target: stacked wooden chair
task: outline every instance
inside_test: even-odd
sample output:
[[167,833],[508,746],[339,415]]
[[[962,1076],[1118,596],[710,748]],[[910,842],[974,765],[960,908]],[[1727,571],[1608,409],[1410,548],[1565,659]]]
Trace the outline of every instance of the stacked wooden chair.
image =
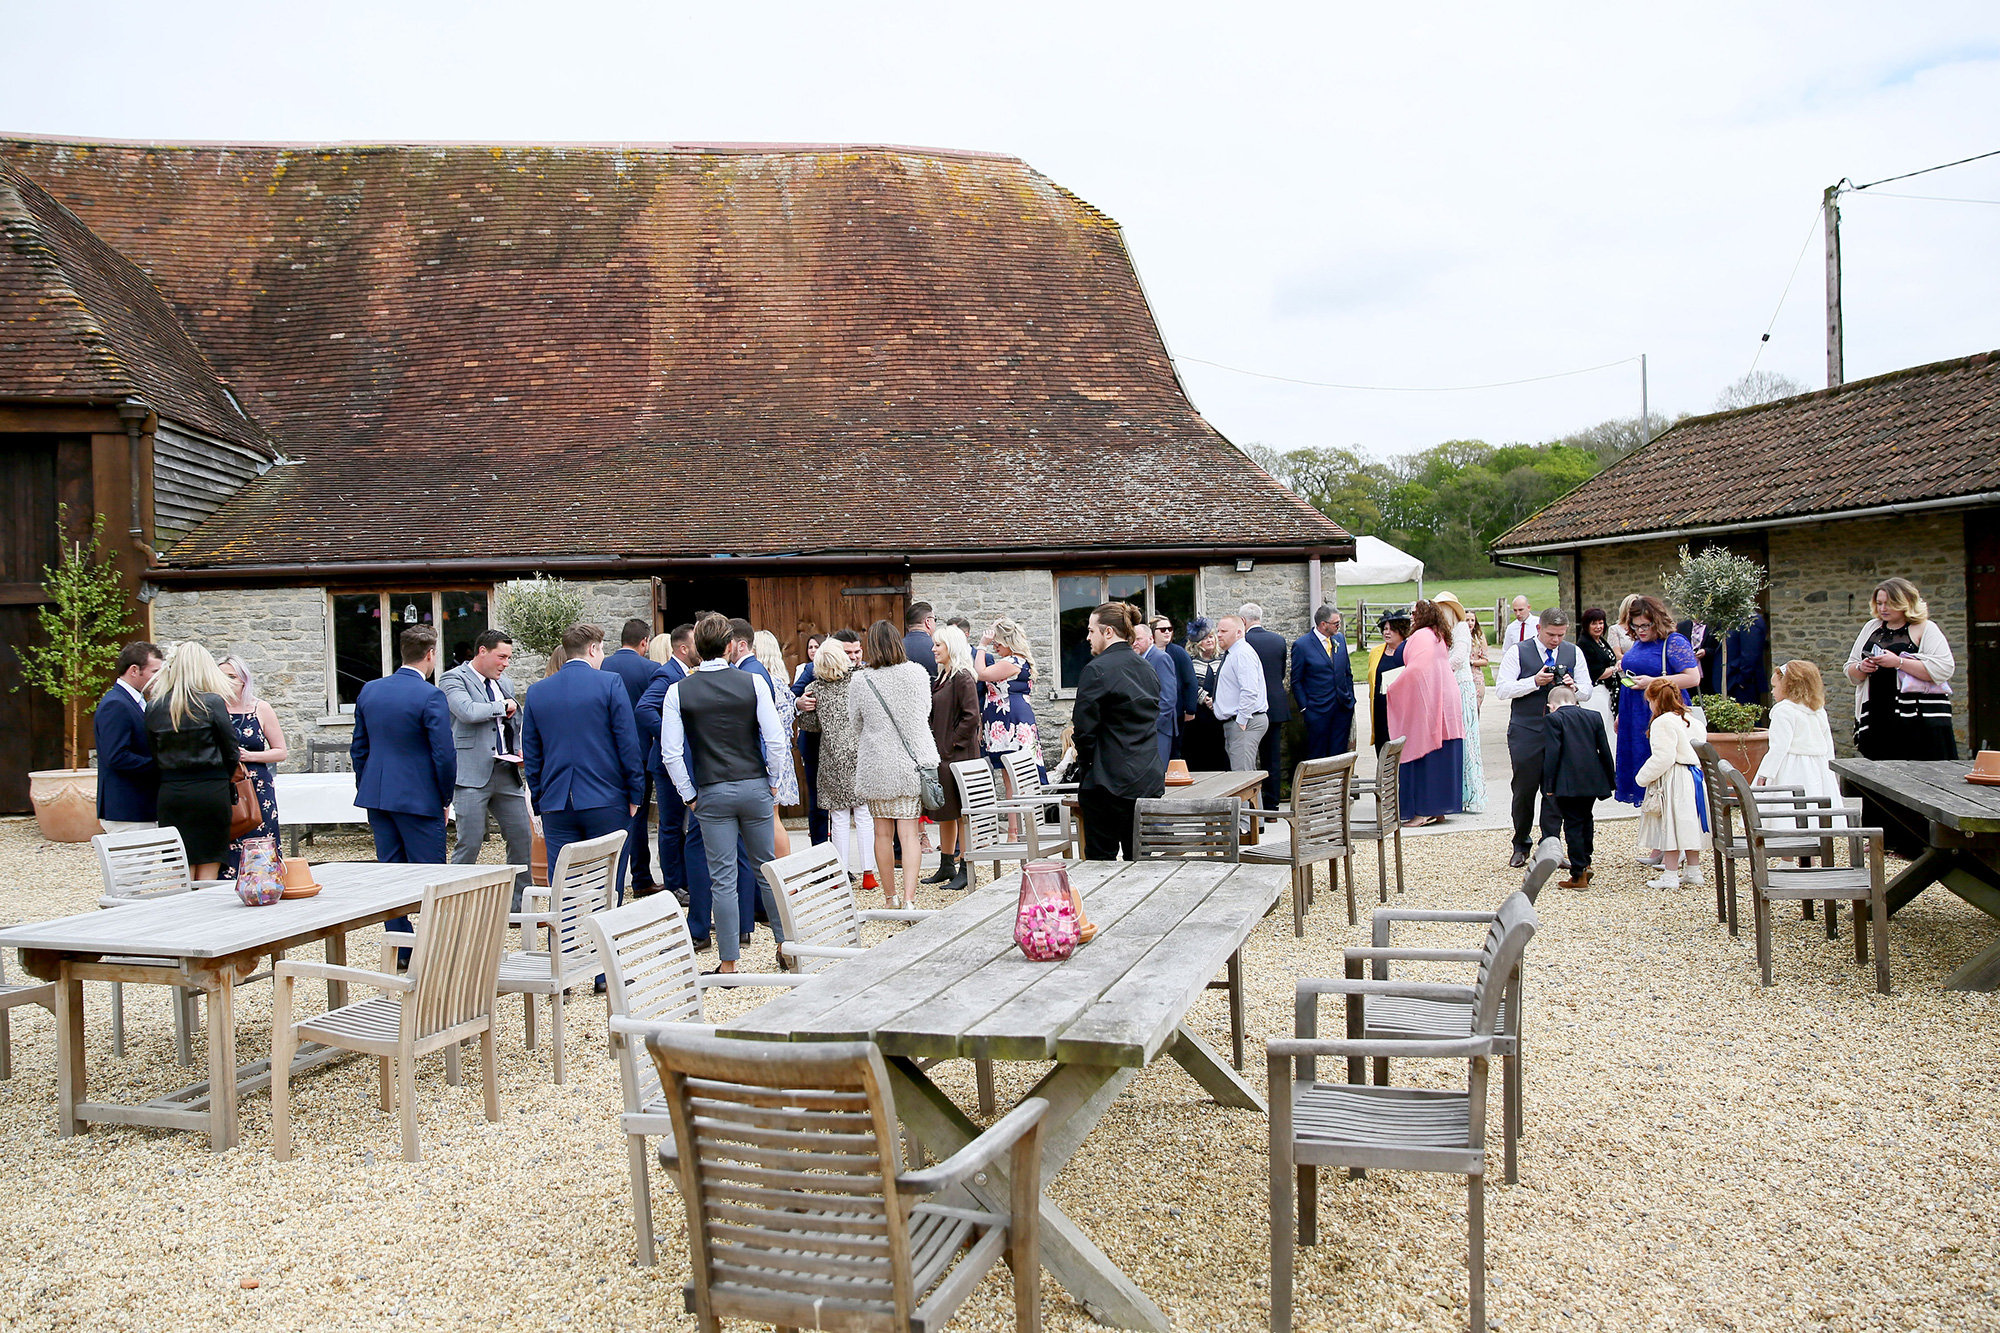
[[[1717,769],[1733,795],[1744,826],[1758,961],[1763,986],[1773,985],[1772,904],[1782,901],[1822,901],[1831,921],[1837,901],[1853,902],[1856,962],[1867,965],[1872,934],[1877,992],[1890,993],[1884,829],[1859,826],[1858,815],[1846,809],[1773,808],[1757,800],[1748,780],[1726,760],[1719,760]],[[1780,856],[1798,854],[1781,850],[1804,839],[1814,844],[1828,837],[1850,843],[1849,865],[1788,868],[1772,864]],[[1863,928],[1862,907],[1868,904],[1868,927]],[[1783,820],[1781,829],[1770,828],[1773,820]],[[1795,820],[1807,822],[1802,831]]]
[[[1381,1043],[1451,1040],[1469,1035],[1474,1014],[1470,999],[1449,1000],[1384,993],[1353,992],[1346,995],[1348,1038]],[[1343,950],[1345,976],[1360,981],[1365,964],[1373,981],[1390,982],[1392,961],[1480,963],[1480,950],[1396,947],[1391,937],[1394,923],[1467,923],[1490,927],[1498,918],[1496,912],[1383,908],[1371,913],[1371,947]],[[1501,998],[1493,1039],[1493,1054],[1502,1059],[1504,1168],[1506,1184],[1518,1183],[1517,1147],[1524,1120],[1522,1062],[1522,999],[1518,972],[1513,985]],[[1519,891],[1532,906],[1560,863],[1562,846],[1556,838],[1544,839],[1526,871]],[[1372,1059],[1375,1085],[1389,1086],[1391,1057],[1384,1055]],[[1350,1082],[1363,1082],[1364,1062],[1358,1057],[1349,1061]]]
[[[1241,862],[1240,822],[1243,803],[1237,797],[1213,799],[1141,799],[1135,802],[1133,848],[1135,862],[1160,857],[1222,861],[1233,865]],[[1237,1070],[1244,1068],[1245,1006],[1240,948],[1227,960],[1225,978],[1208,982],[1207,989],[1228,992],[1233,1063]]]
[[[192,881],[190,865],[179,830],[170,827],[94,835],[91,841],[103,878],[104,892],[99,901],[100,908],[115,908],[219,885],[225,881]],[[176,1059],[180,1065],[192,1064],[190,1033],[197,1023],[197,988],[172,986]],[[111,989],[114,1054],[122,1059],[125,1053],[124,995],[122,983],[114,982]],[[172,967],[170,960],[133,957],[104,960],[134,967],[155,966],[165,969]]]
[[1376,779],[1354,781],[1352,790],[1375,796],[1376,817],[1368,821],[1350,820],[1348,835],[1352,842],[1375,842],[1378,853],[1378,895],[1382,904],[1389,901],[1386,850],[1390,843],[1394,844],[1395,888],[1398,895],[1404,891],[1404,877],[1399,773],[1401,753],[1406,743],[1405,738],[1397,737],[1378,750]]
[[[278,1161],[291,1158],[290,1079],[294,1053],[302,1039],[378,1057],[381,1105],[385,1112],[400,1104],[404,1161],[420,1160],[416,1113],[415,1061],[440,1049],[445,1053],[448,1083],[460,1083],[460,1044],[473,1036],[480,1038],[485,1115],[490,1122],[499,1118],[494,1028],[498,972],[516,866],[439,868],[448,877],[426,886],[414,935],[385,931],[380,971],[286,960],[275,964],[272,1070],[273,1150]],[[301,978],[357,983],[383,993],[303,1020],[294,1020],[294,985]],[[394,950],[411,949],[407,973],[394,972]]]
[[[1489,927],[1473,986],[1390,981],[1302,980],[1298,983],[1295,1038],[1269,1043],[1271,1297],[1271,1329],[1280,1333],[1292,1327],[1295,1244],[1316,1243],[1317,1175],[1320,1167],[1430,1171],[1464,1175],[1468,1183],[1469,1328],[1475,1333],[1486,1330],[1484,1217],[1485,1135],[1488,1065],[1500,1027],[1503,995],[1517,994],[1521,956],[1538,923],[1525,893],[1514,893],[1503,902]],[[1320,994],[1387,996],[1458,1003],[1470,1006],[1469,1031],[1453,1038],[1401,1041],[1320,1038],[1317,1034],[1317,999]],[[1463,1091],[1388,1087],[1317,1081],[1315,1063],[1319,1056],[1360,1060],[1381,1056],[1466,1060],[1467,1080]]]
[[663,1025],[648,1036],[676,1140],[684,1149],[672,1162],[687,1207],[691,1277],[684,1298],[702,1333],[714,1333],[729,1318],[793,1329],[929,1331],[941,1329],[989,1269],[1003,1258],[1012,1269],[1016,1330],[1040,1328],[1039,1224],[1041,1132],[1048,1101],[1031,1097],[950,1158],[925,1170],[903,1171],[894,1102],[884,1061],[873,1043],[775,1043],[737,1041]]
[[54,983],[25,984],[11,984],[6,981],[4,956],[0,956],[0,1082],[12,1078],[11,1009],[25,1005],[38,1005],[54,1013],[56,987]]
[[[1849,823],[1861,825],[1860,800],[1807,796],[1800,786],[1751,786],[1756,805],[1767,814],[1767,854],[1832,863],[1835,851],[1833,828]],[[1695,744],[1706,796],[1712,844],[1716,855],[1718,923],[1725,923],[1731,936],[1739,935],[1737,862],[1750,858],[1750,844],[1742,828],[1741,806],[1733,788],[1721,776],[1722,755],[1709,743]],[[1836,938],[1837,921],[1832,902],[1825,905],[1827,938]],[[1847,810],[1846,819],[1822,820],[1817,817],[1819,811]],[[1802,917],[1810,920],[1815,913],[1812,900],[1801,901]],[[1804,811],[1803,822],[1795,817]]]
[[1074,840],[1071,811],[1061,798],[1078,791],[1078,783],[1055,784],[1044,781],[1039,752],[1029,749],[1019,749],[1003,753],[1001,760],[1010,799],[1021,801],[1042,801],[1041,813],[1037,816],[1046,826],[1048,813],[1056,816],[1056,836],[1067,843]]
[[1030,860],[1069,855],[1076,837],[1067,818],[1054,830],[1041,823],[1041,811],[1047,800],[1002,798],[991,765],[983,759],[950,763],[951,778],[960,792],[962,828],[961,855],[968,862],[989,862],[996,878],[1001,862]]
[[1255,864],[1288,864],[1291,869],[1291,894],[1295,936],[1303,936],[1305,917],[1315,895],[1314,868],[1323,863],[1329,867],[1329,888],[1338,890],[1341,861],[1346,862],[1348,924],[1359,924],[1353,876],[1353,840],[1351,834],[1351,795],[1356,752],[1328,758],[1304,761],[1295,767],[1288,810],[1247,809],[1246,813],[1288,823],[1287,833],[1267,836],[1255,846],[1242,848],[1242,861]]
[[702,991],[718,986],[791,987],[800,979],[793,975],[739,973],[702,975],[684,913],[670,893],[659,893],[593,915],[584,922],[606,976],[610,1043],[619,1068],[623,1105],[620,1125],[626,1137],[639,1265],[651,1268],[656,1261],[647,1146],[648,1136],[665,1136],[671,1148],[672,1126],[656,1068],[642,1048],[645,1036],[660,1024],[703,1025]]
[[[552,1079],[557,1085],[565,1082],[566,1033],[565,1000],[568,991],[592,984],[601,973],[594,939],[586,926],[592,914],[610,907],[617,864],[627,833],[620,829],[600,837],[566,845],[559,854],[549,888],[538,891],[546,897],[547,909],[509,914],[508,923],[521,928],[524,949],[503,955],[496,984],[500,995],[520,994],[524,1004],[525,1045],[531,1050],[537,1047],[536,996],[548,997],[552,1035]],[[537,933],[543,935],[540,949],[534,948]]]

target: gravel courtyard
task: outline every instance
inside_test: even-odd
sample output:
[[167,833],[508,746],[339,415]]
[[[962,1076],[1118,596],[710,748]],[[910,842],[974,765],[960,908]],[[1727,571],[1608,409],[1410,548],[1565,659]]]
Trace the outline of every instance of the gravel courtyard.
[[[1717,928],[1708,891],[1649,892],[1629,857],[1630,823],[1600,831],[1600,878],[1588,894],[1548,889],[1529,955],[1527,1109],[1520,1186],[1489,1189],[1489,1315],[1498,1329],[2000,1329],[1999,996],[1942,992],[1943,976],[1996,936],[1991,919],[1935,888],[1891,923],[1893,996],[1876,996],[1850,945],[1785,912],[1777,930],[1778,985],[1759,987],[1751,947]],[[501,1010],[501,1123],[482,1120],[477,1075],[450,1089],[437,1059],[419,1070],[424,1162],[402,1163],[395,1118],[374,1108],[372,1062],[352,1060],[295,1083],[295,1161],[271,1161],[267,1095],[246,1098],[242,1147],[217,1157],[199,1136],[102,1126],[67,1142],[54,1137],[54,1024],[41,1009],[13,1010],[15,1076],[0,1089],[8,1184],[0,1199],[0,1326],[24,1329],[656,1329],[693,1327],[680,1312],[686,1253],[680,1197],[662,1181],[654,1191],[661,1266],[635,1267],[614,1065],[604,1059],[604,1011],[587,996],[571,1007],[571,1083],[552,1086],[545,1051],[526,1051],[518,1000]],[[1165,1059],[1134,1082],[1049,1191],[1184,1329],[1263,1329],[1267,1316],[1266,1121],[1217,1106]],[[1300,1251],[1300,1328],[1463,1328],[1464,1185],[1457,1178],[1377,1173],[1357,1184],[1323,1172],[1320,1244]],[[1294,978],[1340,975],[1339,948],[1367,939],[1323,893],[1299,942],[1281,906],[1247,945],[1253,1086],[1263,1086],[1262,1041],[1290,1031]],[[100,890],[90,847],[44,844],[29,820],[0,821],[0,919],[9,923],[90,910]],[[112,1060],[107,987],[87,987],[93,1095],[139,1101],[197,1077],[174,1066],[165,991],[127,987],[128,1058]],[[1409,839],[1407,906],[1488,907],[1516,884],[1500,831]],[[1012,1327],[1004,1267],[968,1301],[954,1328]],[[254,983],[239,995],[241,1059],[268,1051],[270,987]],[[1062,1331],[1097,1327],[1051,1282],[1044,1321]],[[1193,1024],[1226,1050],[1226,1009],[1218,991],[1197,1006]],[[321,838],[314,860],[373,859],[363,838]],[[1023,1094],[1041,1067],[1000,1065],[1002,1105]],[[1430,1070],[1399,1062],[1398,1081],[1462,1079],[1463,1064]],[[970,1067],[957,1061],[939,1072],[970,1106]],[[714,1001],[711,1017],[760,1000],[740,992]],[[768,934],[747,957],[769,970]],[[1398,940],[1456,943],[1463,930]],[[366,967],[374,947],[357,937],[352,957]],[[1356,860],[1372,894],[1372,853]]]

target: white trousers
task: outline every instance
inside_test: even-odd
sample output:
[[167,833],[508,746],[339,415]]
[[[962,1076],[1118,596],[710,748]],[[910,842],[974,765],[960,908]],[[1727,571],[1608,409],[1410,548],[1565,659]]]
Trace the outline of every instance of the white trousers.
[[[865,804],[851,809],[828,811],[828,820],[830,839],[840,856],[843,865],[850,873],[873,872],[877,869],[874,847],[873,819]],[[860,864],[856,864],[857,852]]]

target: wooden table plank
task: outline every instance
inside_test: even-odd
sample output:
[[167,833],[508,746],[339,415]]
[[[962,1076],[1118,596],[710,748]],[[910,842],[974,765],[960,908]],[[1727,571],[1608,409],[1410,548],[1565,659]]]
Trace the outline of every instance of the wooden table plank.
[[1880,798],[1919,813],[1931,821],[1968,834],[2000,834],[2000,788],[1984,787],[1963,781],[1972,766],[1966,761],[1940,760],[1931,761],[1836,759],[1830,765],[1840,777]]

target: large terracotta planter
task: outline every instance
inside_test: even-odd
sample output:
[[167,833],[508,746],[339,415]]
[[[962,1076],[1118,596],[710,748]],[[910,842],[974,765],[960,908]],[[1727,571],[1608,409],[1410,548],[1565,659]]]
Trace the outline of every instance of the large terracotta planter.
[[1767,729],[1744,733],[1709,733],[1708,740],[1720,755],[1748,779],[1754,778],[1768,750],[1769,734]]
[[38,770],[30,773],[30,796],[42,836],[50,842],[72,843],[85,842],[103,830],[96,813],[98,775],[94,769]]

